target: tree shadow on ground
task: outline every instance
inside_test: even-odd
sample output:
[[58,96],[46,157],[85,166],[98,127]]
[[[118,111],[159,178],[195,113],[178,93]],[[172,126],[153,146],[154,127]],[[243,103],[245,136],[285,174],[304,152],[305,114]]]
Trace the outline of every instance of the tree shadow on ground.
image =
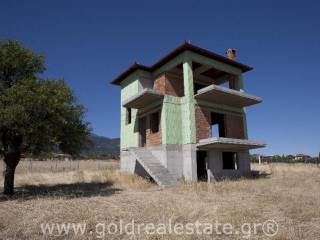
[[102,196],[109,196],[123,190],[114,187],[112,182],[107,182],[103,183],[99,182],[91,182],[89,183],[73,183],[67,184],[45,185],[24,185],[20,187],[15,187],[15,194],[12,196],[7,196],[0,193],[0,202],[11,200],[30,200],[40,198],[63,198],[68,199],[85,197]]

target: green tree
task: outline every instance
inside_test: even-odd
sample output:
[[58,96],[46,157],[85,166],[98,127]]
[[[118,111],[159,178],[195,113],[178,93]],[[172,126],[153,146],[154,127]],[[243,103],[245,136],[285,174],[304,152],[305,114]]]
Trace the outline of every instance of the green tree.
[[45,70],[43,56],[32,52],[31,50],[24,48],[16,41],[8,40],[10,41],[0,41],[0,152],[3,157],[6,167],[4,174],[4,194],[11,195],[14,191],[14,174],[22,153],[27,153],[35,155],[45,152],[55,151],[59,150],[68,154],[76,155],[87,142],[88,136],[90,132],[89,124],[84,121],[84,107],[78,103],[72,91],[63,80],[45,80],[39,79],[37,75]]

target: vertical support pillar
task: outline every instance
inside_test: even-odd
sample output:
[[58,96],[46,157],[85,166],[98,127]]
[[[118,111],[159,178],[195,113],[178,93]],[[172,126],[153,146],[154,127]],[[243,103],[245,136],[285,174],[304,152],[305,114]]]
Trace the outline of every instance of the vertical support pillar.
[[183,71],[184,89],[184,93],[186,97],[190,100],[192,99],[194,94],[193,83],[193,75],[192,66],[192,62],[190,59],[186,58],[186,59],[183,63]]
[[187,181],[197,181],[197,174],[196,151],[196,127],[195,120],[196,122],[195,111],[194,86],[192,66],[192,61],[185,52],[183,63],[183,70],[184,92],[184,96],[182,100],[181,109],[181,122],[182,140],[183,148],[182,146],[183,158],[183,162],[184,176]]
[[196,134],[195,115],[195,111],[194,88],[193,74],[192,67],[192,62],[189,58],[185,58],[184,62],[183,63],[183,69],[184,91],[184,99],[182,113],[182,129],[183,143],[185,144],[196,143]]
[[250,156],[249,151],[241,151],[243,152],[238,152],[239,165],[239,169],[242,173],[246,173],[250,172],[251,168],[250,163]]
[[[242,75],[238,75],[236,78],[235,87],[235,89],[241,92],[244,92],[244,88],[243,79]],[[243,116],[243,123],[244,135],[245,139],[248,139],[247,121],[246,116],[246,109],[244,108],[242,108]]]

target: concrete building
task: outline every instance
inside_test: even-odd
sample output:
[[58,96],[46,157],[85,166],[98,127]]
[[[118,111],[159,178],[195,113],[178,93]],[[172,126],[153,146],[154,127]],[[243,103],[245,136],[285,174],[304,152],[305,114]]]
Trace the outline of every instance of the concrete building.
[[189,181],[205,180],[209,181],[225,177],[234,177],[250,173],[249,149],[264,147],[264,143],[248,139],[245,107],[262,102],[261,98],[244,92],[243,73],[253,70],[250,66],[242,64],[236,61],[236,51],[229,48],[225,57],[188,43],[183,43],[150,67],[135,63],[115,79],[111,83],[121,87],[121,169],[144,176],[149,176],[159,184],[163,186],[175,185],[182,179]]

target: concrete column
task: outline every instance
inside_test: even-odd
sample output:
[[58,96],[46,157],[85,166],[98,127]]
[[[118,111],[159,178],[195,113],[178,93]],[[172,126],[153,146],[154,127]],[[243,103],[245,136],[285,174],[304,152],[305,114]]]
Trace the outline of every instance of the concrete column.
[[[236,78],[235,87],[235,89],[239,91],[244,92],[244,86],[243,79],[242,75],[238,75]],[[247,121],[246,116],[246,109],[244,108],[242,108],[243,116],[243,123],[244,135],[245,139],[248,139]]]
[[239,168],[240,171],[244,173],[249,172],[250,172],[251,169],[250,164],[250,158],[249,151],[241,151],[243,152],[238,152]]
[[196,148],[195,144],[184,144],[182,145],[183,165],[183,175],[186,181],[197,181],[197,171],[196,152]]
[[222,153],[221,151],[209,150],[208,152],[207,150],[208,160],[208,164],[209,168],[213,175],[215,174],[213,173],[221,172],[223,169],[222,157]]
[[183,64],[183,69],[184,87],[184,93],[186,97],[190,100],[193,99],[194,94],[193,79],[192,62],[191,60],[187,59],[186,59]]
[[183,69],[184,91],[184,100],[182,108],[182,135],[183,143],[186,144],[192,143],[196,143],[196,134],[195,115],[195,111],[194,88],[193,74],[192,67],[192,62],[190,59],[186,59],[183,63]]

